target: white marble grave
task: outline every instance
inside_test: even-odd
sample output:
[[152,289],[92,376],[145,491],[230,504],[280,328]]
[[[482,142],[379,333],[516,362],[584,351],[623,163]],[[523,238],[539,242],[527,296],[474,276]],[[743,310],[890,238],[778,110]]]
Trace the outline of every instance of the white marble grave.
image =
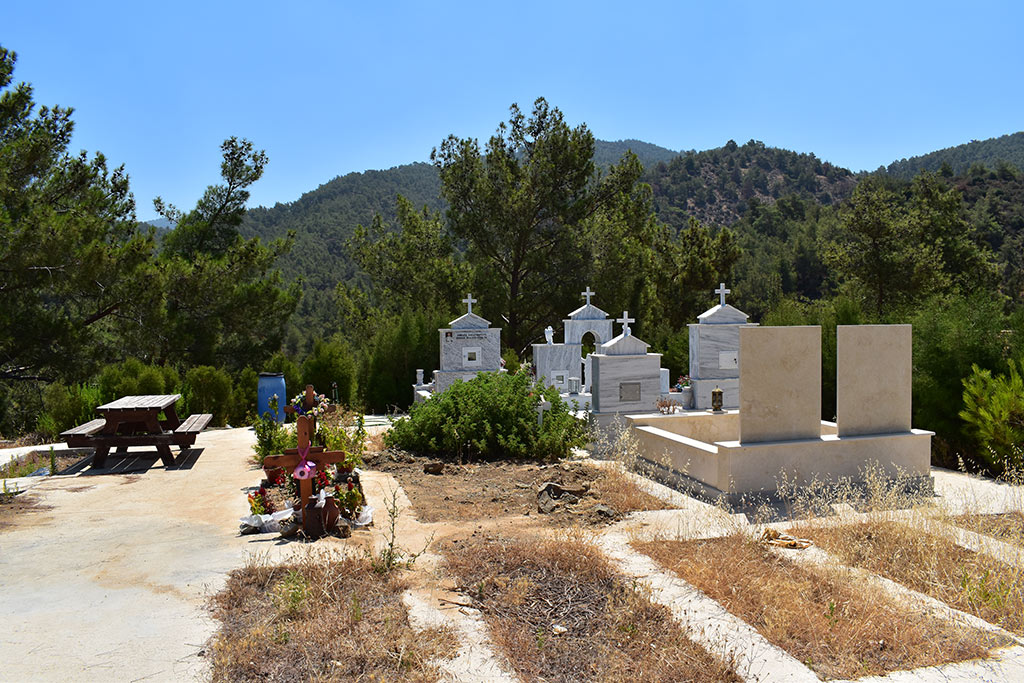
[[449,323],[450,327],[439,329],[440,341],[440,369],[434,373],[434,393],[443,392],[457,380],[469,381],[475,377],[478,372],[498,372],[501,367],[500,340],[500,328],[490,328],[490,322],[472,312],[472,305],[478,301],[470,295],[462,301],[468,305],[467,313]]
[[537,378],[565,393],[570,391],[570,379],[583,379],[583,393],[589,392],[589,370],[582,356],[582,338],[587,333],[592,333],[599,345],[610,340],[613,333],[613,321],[608,318],[608,314],[591,303],[590,299],[595,293],[588,286],[581,296],[587,301],[584,305],[569,314],[568,319],[563,320],[564,329],[563,344],[553,343],[553,331],[550,326],[545,330],[546,344],[532,344],[534,362]]
[[601,345],[598,352],[591,355],[593,378],[591,388],[593,413],[600,415],[634,413],[654,410],[661,395],[661,354],[648,353],[649,344],[633,336],[628,324],[635,321],[625,311],[619,320],[623,325],[622,333],[610,341]]
[[711,407],[711,392],[717,387],[723,390],[723,407],[727,409],[739,408],[739,351],[740,328],[755,327],[757,323],[748,323],[748,315],[725,302],[725,295],[731,292],[721,283],[720,288],[714,291],[720,295],[720,303],[698,316],[698,324],[689,324],[689,371],[693,393],[693,404],[695,409],[707,409]]

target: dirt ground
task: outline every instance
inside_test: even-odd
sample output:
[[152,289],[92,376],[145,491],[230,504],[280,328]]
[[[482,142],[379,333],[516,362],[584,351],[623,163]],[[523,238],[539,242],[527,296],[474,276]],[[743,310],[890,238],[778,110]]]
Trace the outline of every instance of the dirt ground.
[[[576,524],[608,524],[619,520],[632,511],[665,509],[671,506],[639,489],[628,477],[617,470],[599,466],[587,461],[568,461],[557,463],[501,461],[460,464],[416,457],[402,451],[386,450],[367,460],[367,467],[393,475],[405,490],[413,506],[413,512],[421,522],[472,521],[507,516],[534,516],[549,524],[564,526]],[[550,482],[570,492],[552,498],[554,509],[546,513],[541,513],[538,498],[539,489]],[[441,474],[426,474],[423,466],[429,462],[442,465]]]

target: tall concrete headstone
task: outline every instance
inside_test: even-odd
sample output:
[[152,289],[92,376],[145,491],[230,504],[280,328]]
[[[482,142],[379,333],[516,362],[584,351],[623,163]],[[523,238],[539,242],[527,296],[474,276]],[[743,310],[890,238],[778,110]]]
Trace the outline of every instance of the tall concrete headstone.
[[766,327],[749,326],[739,329],[740,353],[739,406],[739,442],[748,443],[811,439],[821,439],[821,326]]
[[623,323],[623,333],[600,346],[599,352],[591,355],[593,378],[591,387],[593,412],[599,414],[629,413],[654,411],[661,394],[661,354],[647,353],[649,345],[632,335],[628,324],[635,321],[625,312],[619,321]]
[[693,395],[694,409],[711,409],[711,392],[717,387],[723,390],[723,408],[739,408],[739,334],[741,328],[758,326],[747,322],[749,316],[725,302],[725,295],[731,292],[723,284],[714,292],[720,295],[720,303],[698,316],[698,324],[689,324],[689,371]]
[[839,437],[875,434],[911,432],[912,342],[912,329],[910,325],[866,325],[846,326],[842,325],[837,328],[837,429]]
[[472,305],[478,301],[470,295],[462,301],[468,305],[467,313],[450,322],[450,327],[439,329],[440,339],[440,369],[435,372],[435,393],[443,392],[457,380],[470,381],[480,372],[492,372],[500,370],[501,365],[500,342],[500,328],[490,328],[490,322],[472,312]]

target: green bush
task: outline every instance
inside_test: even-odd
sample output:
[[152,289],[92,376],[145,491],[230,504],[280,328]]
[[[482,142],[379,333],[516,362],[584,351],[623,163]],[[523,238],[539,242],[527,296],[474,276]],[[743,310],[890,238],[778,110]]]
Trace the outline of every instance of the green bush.
[[180,378],[177,372],[170,366],[147,365],[135,358],[130,358],[121,363],[107,366],[101,371],[98,380],[102,402],[108,402],[127,395],[155,395],[176,393],[179,387]]
[[253,426],[257,441],[253,447],[257,462],[262,466],[264,460],[268,455],[282,454],[286,448],[297,446],[297,436],[295,431],[288,429],[273,419],[268,413],[254,421]]
[[[550,387],[543,389],[533,386],[527,372],[513,373],[481,373],[469,382],[457,382],[444,392],[412,407],[409,417],[395,423],[386,437],[386,444],[424,454],[449,454],[464,458],[554,458],[567,456],[571,449],[585,444],[585,424],[572,415],[572,407],[561,399],[557,391]],[[553,406],[544,415],[543,428],[538,428],[536,408],[542,396]]]
[[342,405],[351,405],[355,396],[356,380],[356,366],[354,358],[348,348],[340,342],[317,340],[312,351],[302,364],[302,386],[297,388],[288,387],[289,397],[294,396],[304,389],[306,385],[313,385],[317,393],[321,393],[332,399],[332,383],[337,382],[338,400]]
[[187,412],[196,413],[209,413],[213,415],[212,424],[216,426],[222,426],[226,424],[227,418],[231,411],[232,385],[231,378],[225,371],[209,366],[197,366],[186,372],[183,388],[184,405]]
[[36,429],[48,439],[56,438],[60,432],[93,419],[95,407],[103,403],[99,387],[84,385],[67,386],[62,383],[56,382],[47,386],[43,391],[43,411],[39,416]]
[[1024,380],[1016,362],[1010,359],[1008,374],[993,376],[989,370],[973,366],[971,375],[963,381],[963,399],[964,407],[958,415],[966,422],[968,432],[977,439],[980,448],[977,452],[998,474],[1009,468],[1019,468],[1022,463],[1009,461],[1024,448]]

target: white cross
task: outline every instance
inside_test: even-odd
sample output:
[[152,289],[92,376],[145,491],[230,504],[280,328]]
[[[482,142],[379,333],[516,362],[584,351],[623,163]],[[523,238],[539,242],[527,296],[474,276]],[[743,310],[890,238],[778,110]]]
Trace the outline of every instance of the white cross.
[[628,311],[624,311],[622,318],[615,320],[623,324],[623,336],[628,336],[632,333],[628,323],[635,322],[635,319],[628,317]]
[[725,295],[731,293],[731,289],[726,289],[724,282],[720,284],[720,288],[715,290],[714,289],[715,293],[720,295],[720,305],[723,306],[725,305]]
[[471,294],[467,294],[467,298],[462,300],[462,302],[468,304],[468,313],[471,314],[472,312],[472,304],[478,302],[478,300],[473,298]]
[[590,306],[590,297],[597,293],[592,291],[588,285],[585,292],[582,292],[581,295],[586,298],[586,304]]

